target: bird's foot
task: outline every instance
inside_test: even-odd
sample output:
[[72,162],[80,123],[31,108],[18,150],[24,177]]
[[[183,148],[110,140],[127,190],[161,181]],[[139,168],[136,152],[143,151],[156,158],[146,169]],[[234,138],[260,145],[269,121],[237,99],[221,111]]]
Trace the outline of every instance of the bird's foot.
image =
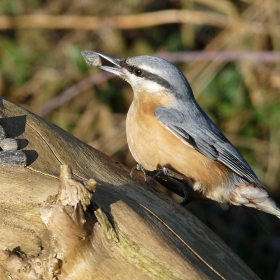
[[149,171],[144,168],[141,164],[136,164],[131,170],[130,174],[131,178],[133,177],[133,173],[135,170],[140,171],[144,174],[144,179],[146,183],[147,181],[147,176],[151,177],[150,182],[151,185],[155,191],[159,192],[155,187],[155,182],[156,178],[163,174],[164,174],[163,168],[158,169],[153,171]]
[[137,163],[135,166],[133,166],[130,172],[130,176],[132,179],[133,175],[133,174],[135,170],[139,171],[143,171],[142,172],[144,175],[145,183],[147,180],[147,172],[150,172],[145,169],[144,168],[142,165]]
[[180,189],[183,191],[184,197],[183,201],[180,204],[184,206],[187,204],[188,198],[188,194],[186,189],[184,185],[180,182],[178,180],[182,181],[184,178],[178,174],[171,170],[165,167],[162,167],[158,169],[153,171],[149,171],[144,168],[141,164],[137,164],[131,169],[130,176],[132,177],[135,170],[143,172],[145,181],[147,181],[147,176],[151,177],[150,182],[150,184],[155,191],[160,192],[156,189],[155,185],[155,181],[159,178],[163,179],[175,185]]

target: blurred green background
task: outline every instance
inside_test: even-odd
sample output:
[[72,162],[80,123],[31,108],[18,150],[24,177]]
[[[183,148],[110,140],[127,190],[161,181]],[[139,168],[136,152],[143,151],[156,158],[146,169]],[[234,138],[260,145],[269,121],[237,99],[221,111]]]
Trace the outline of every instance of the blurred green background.
[[[280,71],[280,2],[275,0],[196,0],[192,1],[174,0],[125,0],[121,1],[105,0],[84,0],[80,1],[60,0],[45,1],[33,0],[20,1],[0,0],[0,95],[42,116],[68,131],[77,137],[129,167],[135,164],[127,148],[125,133],[125,122],[126,114],[133,97],[131,87],[118,78],[114,78],[86,65],[80,53],[83,50],[96,50],[119,58],[148,54],[161,56],[174,62],[188,78],[198,102],[244,156],[276,201],[280,202]],[[193,202],[187,207],[228,244],[261,279],[280,279],[280,220],[265,213],[258,213],[270,232],[270,235],[255,218],[242,208],[214,204],[204,204]]]

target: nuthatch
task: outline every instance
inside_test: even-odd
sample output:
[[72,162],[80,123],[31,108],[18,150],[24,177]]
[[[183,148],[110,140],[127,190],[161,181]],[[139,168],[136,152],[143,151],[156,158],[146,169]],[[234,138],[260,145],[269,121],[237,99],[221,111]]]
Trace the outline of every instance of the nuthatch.
[[[275,215],[280,219],[280,210],[270,197],[265,188],[244,158],[240,154],[210,119],[197,103],[195,99],[191,88],[186,78],[176,66],[166,60],[150,56],[140,56],[123,59],[118,59],[97,52],[85,51],[81,53],[89,65],[96,66],[103,70],[113,73],[127,81],[132,86],[134,93],[134,98],[128,112],[126,123],[127,142],[134,159],[146,170],[151,171],[161,169],[174,171],[192,182],[193,191],[199,192],[202,197],[222,203],[252,207],[265,212]],[[113,66],[102,65],[100,56],[113,64]]]

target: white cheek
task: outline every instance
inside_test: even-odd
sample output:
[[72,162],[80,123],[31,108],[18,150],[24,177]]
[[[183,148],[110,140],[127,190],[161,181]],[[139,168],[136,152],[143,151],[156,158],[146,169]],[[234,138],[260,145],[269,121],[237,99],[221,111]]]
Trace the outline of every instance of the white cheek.
[[162,92],[165,89],[157,83],[152,81],[147,80],[144,78],[138,77],[134,75],[129,73],[130,74],[126,75],[126,80],[132,87],[135,92],[140,91],[146,91],[150,93]]
[[138,83],[139,89],[144,91],[144,90],[152,93],[153,91],[153,93],[160,92],[164,91],[164,88],[158,84],[158,83],[146,80],[141,79],[143,80],[142,81]]

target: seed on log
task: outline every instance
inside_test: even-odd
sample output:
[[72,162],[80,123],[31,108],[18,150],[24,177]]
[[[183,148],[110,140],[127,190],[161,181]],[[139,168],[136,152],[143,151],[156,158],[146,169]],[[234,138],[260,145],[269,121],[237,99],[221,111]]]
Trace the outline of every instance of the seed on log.
[[26,155],[23,151],[19,150],[10,150],[8,151],[1,151],[0,154],[0,164],[11,167],[25,167],[27,163],[27,157]]
[[0,140],[4,139],[6,136],[4,129],[0,124]]
[[3,151],[10,150],[17,150],[18,148],[18,143],[16,139],[11,138],[7,138],[1,141],[0,142],[0,149],[1,147]]

